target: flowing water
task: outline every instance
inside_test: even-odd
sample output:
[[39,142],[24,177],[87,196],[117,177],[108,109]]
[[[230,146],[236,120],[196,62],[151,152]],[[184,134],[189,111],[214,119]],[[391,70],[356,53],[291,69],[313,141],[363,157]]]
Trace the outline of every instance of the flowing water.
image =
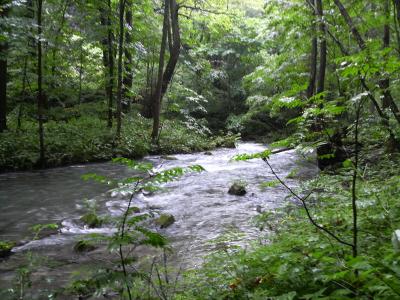
[[[134,199],[134,204],[144,212],[149,211],[172,214],[177,219],[173,225],[159,231],[167,236],[179,262],[192,267],[201,262],[201,258],[215,248],[214,240],[228,232],[242,233],[234,241],[242,246],[260,234],[250,221],[261,210],[271,210],[284,204],[287,193],[284,188],[278,186],[264,190],[260,190],[260,184],[275,179],[264,162],[258,159],[245,162],[234,162],[230,159],[238,153],[256,153],[264,150],[265,146],[253,143],[240,143],[236,149],[217,149],[207,156],[203,153],[174,155],[175,160],[166,160],[159,156],[146,157],[157,169],[167,169],[173,167],[182,167],[197,164],[204,168],[206,172],[187,174],[173,182],[166,184],[162,190],[150,195],[139,194]],[[111,233],[116,230],[108,226],[90,230],[78,221],[87,210],[84,200],[96,201],[99,215],[120,215],[126,206],[129,196],[107,192],[111,188],[98,183],[82,181],[81,176],[86,173],[94,173],[114,178],[123,178],[131,175],[135,172],[123,166],[107,163],[100,163],[65,167],[41,171],[0,174],[0,240],[28,241],[32,236],[29,229],[34,224],[57,223],[61,224],[61,233],[53,234],[31,242],[23,242],[13,250],[15,254],[5,261],[0,263],[0,287],[9,282],[14,274],[13,268],[23,261],[24,253],[30,250],[58,260],[58,277],[60,264],[65,274],[61,275],[67,283],[68,274],[77,268],[77,264],[88,261],[88,255],[73,254],[72,246],[77,239],[89,233]],[[278,175],[284,178],[296,168],[297,179],[286,179],[291,186],[298,186],[298,178],[311,177],[319,171],[313,162],[298,155],[293,151],[286,151],[272,156],[270,161]],[[245,196],[234,196],[227,193],[230,186],[235,181],[245,181],[247,192]],[[51,269],[41,268],[38,272],[44,274],[51,274]],[[104,256],[104,252],[98,252],[97,258]],[[96,257],[96,250],[91,258]]]

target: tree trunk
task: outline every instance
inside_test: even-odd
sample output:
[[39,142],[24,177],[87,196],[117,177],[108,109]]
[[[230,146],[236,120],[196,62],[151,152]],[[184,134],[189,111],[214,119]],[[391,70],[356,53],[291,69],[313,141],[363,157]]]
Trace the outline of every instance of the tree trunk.
[[338,8],[341,14],[345,20],[351,31],[361,50],[364,50],[366,47],[366,45],[358,30],[357,29],[354,24],[353,21],[347,11],[343,5],[340,0],[334,0],[334,2]]
[[37,69],[38,91],[38,117],[39,129],[38,134],[39,132],[40,156],[39,163],[41,167],[44,167],[46,162],[45,161],[44,134],[44,128],[43,124],[44,120],[44,107],[45,107],[43,90],[42,83],[43,79],[42,72],[42,44],[41,40],[42,32],[42,14],[43,0],[37,0],[37,20],[38,32],[37,48],[38,54]]
[[394,27],[396,35],[397,43],[397,49],[399,53],[400,51],[400,33],[399,29],[400,17],[400,0],[393,0],[394,12],[394,16],[393,14],[394,20]]
[[[6,120],[7,114],[7,55],[8,45],[7,40],[0,42],[0,132],[1,132],[7,129],[7,118]],[[6,18],[8,14],[8,7],[6,6],[1,12],[0,10],[0,15],[1,19]],[[3,33],[6,29],[1,28]],[[7,4],[9,3],[4,3]]]
[[125,33],[125,43],[124,52],[125,58],[124,62],[123,93],[123,99],[124,99],[122,108],[124,112],[128,112],[130,110],[130,106],[132,99],[131,90],[133,82],[133,70],[132,65],[133,63],[131,50],[132,36],[132,6],[132,0],[126,0],[126,6],[125,21],[128,28]]
[[7,60],[5,56],[7,50],[7,46],[6,42],[2,42],[1,44],[0,42],[0,56],[2,57],[0,60],[0,132],[1,132],[7,129],[7,122],[6,118],[7,114]]
[[56,75],[57,65],[56,61],[59,43],[59,39],[62,33],[62,32],[66,18],[66,13],[69,6],[69,0],[68,0],[63,3],[60,5],[65,5],[61,8],[62,10],[62,15],[60,25],[54,34],[55,34],[54,41],[54,45],[52,49],[51,70],[52,79],[50,80],[52,90],[54,87],[55,89],[55,83],[57,82],[55,79]]
[[326,63],[327,52],[326,33],[326,28],[325,24],[323,11],[322,0],[316,0],[316,7],[319,25],[320,50],[319,57],[319,68],[317,82],[317,94],[322,93],[324,90],[325,85]]
[[79,70],[79,84],[78,99],[78,103],[80,106],[82,99],[82,88],[83,70],[83,62],[84,58],[83,51],[83,42],[82,40],[80,47],[80,53]]
[[123,80],[122,82],[123,64],[124,30],[124,20],[125,0],[119,0],[119,33],[118,56],[118,79],[117,102],[117,121],[116,138],[117,142],[120,139],[122,122],[122,96]]
[[163,83],[163,75],[165,56],[167,39],[169,24],[169,20],[170,0],[165,0],[164,11],[163,27],[162,34],[162,38],[160,48],[158,75],[156,88],[153,97],[152,95],[153,101],[153,126],[151,138],[153,143],[155,143],[158,137],[160,122],[160,113],[161,99]]
[[163,97],[167,90],[168,86],[172,79],[180,54],[181,41],[180,34],[179,26],[178,11],[178,7],[175,0],[170,0],[170,7],[171,21],[170,25],[172,28],[172,46],[170,50],[170,57],[163,75],[163,81],[161,95],[160,102],[162,102]]
[[316,32],[315,19],[316,21],[315,15],[315,11],[314,7],[311,6],[312,12],[313,10],[313,15],[311,31],[313,36],[311,42],[310,64],[309,82],[307,90],[307,98],[311,98],[315,93],[316,78],[317,66],[317,56],[318,48]]
[[107,28],[107,35],[102,39],[103,53],[103,61],[105,76],[105,89],[107,102],[108,112],[107,123],[107,127],[112,128],[113,118],[113,97],[114,75],[114,66],[113,43],[113,33],[111,19],[112,8],[111,5],[111,0],[107,0],[104,4],[108,7],[100,7],[100,17],[101,25]]
[[27,75],[28,61],[28,57],[25,57],[24,62],[23,72],[22,77],[22,91],[21,93],[22,99],[19,105],[18,113],[17,118],[17,130],[18,132],[21,128],[23,104],[23,102],[26,96]]
[[[389,0],[385,0],[384,6],[385,20],[385,24],[383,30],[383,47],[384,49],[389,47],[390,45],[390,5]],[[389,77],[386,77],[380,81],[380,87],[383,91],[382,106],[383,109],[386,109],[390,107],[391,100],[390,87],[390,81]]]

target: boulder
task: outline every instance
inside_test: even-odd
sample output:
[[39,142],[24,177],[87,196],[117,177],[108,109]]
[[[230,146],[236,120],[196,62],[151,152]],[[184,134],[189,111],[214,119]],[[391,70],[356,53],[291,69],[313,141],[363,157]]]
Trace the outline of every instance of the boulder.
[[168,156],[164,155],[165,156],[161,156],[161,159],[172,161],[173,160],[177,160],[177,158],[172,156]]
[[167,214],[161,214],[155,221],[156,224],[161,228],[166,228],[173,224],[175,221],[175,219],[173,215]]
[[130,210],[131,213],[135,213],[136,214],[141,212],[140,208],[138,207],[131,207]]
[[101,226],[102,225],[102,221],[96,214],[92,213],[88,213],[84,215],[79,219],[90,228],[96,228]]
[[3,258],[7,257],[7,256],[11,255],[11,251],[12,249],[15,245],[15,243],[6,241],[0,241],[0,259]]
[[88,252],[92,251],[96,249],[96,246],[89,242],[90,241],[80,240],[74,246],[74,251],[78,253]]
[[39,231],[36,237],[36,239],[43,239],[52,235],[55,235],[60,233],[61,224],[48,224],[52,226],[46,226]]
[[245,185],[240,183],[234,183],[229,189],[228,193],[232,195],[243,196],[247,193],[246,188],[245,190]]
[[210,156],[214,155],[211,153],[213,152],[207,151],[203,153],[205,154],[204,155]]

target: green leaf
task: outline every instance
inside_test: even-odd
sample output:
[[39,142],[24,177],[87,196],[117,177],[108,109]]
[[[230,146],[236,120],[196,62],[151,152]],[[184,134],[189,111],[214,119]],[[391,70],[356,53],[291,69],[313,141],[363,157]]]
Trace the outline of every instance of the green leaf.
[[245,161],[253,159],[259,159],[257,158],[263,159],[267,159],[271,155],[272,151],[268,149],[265,151],[253,154],[240,154],[233,157],[233,160],[238,161]]
[[343,163],[343,167],[346,168],[353,168],[353,163],[350,159],[346,159]]

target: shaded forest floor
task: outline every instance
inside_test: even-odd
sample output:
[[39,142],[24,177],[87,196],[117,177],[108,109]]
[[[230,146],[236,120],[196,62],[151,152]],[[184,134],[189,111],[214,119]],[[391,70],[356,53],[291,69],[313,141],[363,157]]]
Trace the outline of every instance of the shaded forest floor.
[[[45,124],[46,167],[55,167],[78,163],[105,161],[110,160],[115,157],[123,157],[137,159],[149,154],[168,154],[187,153],[204,151],[219,147],[234,147],[237,136],[232,135],[216,136],[203,132],[195,127],[178,120],[166,120],[162,122],[160,134],[157,145],[152,145],[150,137],[151,129],[151,120],[143,118],[137,113],[131,113],[125,116],[123,122],[121,140],[115,141],[115,128],[108,128],[106,120],[99,118],[99,114],[83,112],[82,116],[78,115],[65,116],[64,110],[60,116],[64,120],[58,120],[57,110],[53,110],[51,117]],[[39,164],[39,144],[37,122],[33,119],[24,120],[18,129],[16,119],[10,122],[9,130],[0,134],[0,171],[26,170],[38,168]],[[90,106],[84,107],[87,111]]]

